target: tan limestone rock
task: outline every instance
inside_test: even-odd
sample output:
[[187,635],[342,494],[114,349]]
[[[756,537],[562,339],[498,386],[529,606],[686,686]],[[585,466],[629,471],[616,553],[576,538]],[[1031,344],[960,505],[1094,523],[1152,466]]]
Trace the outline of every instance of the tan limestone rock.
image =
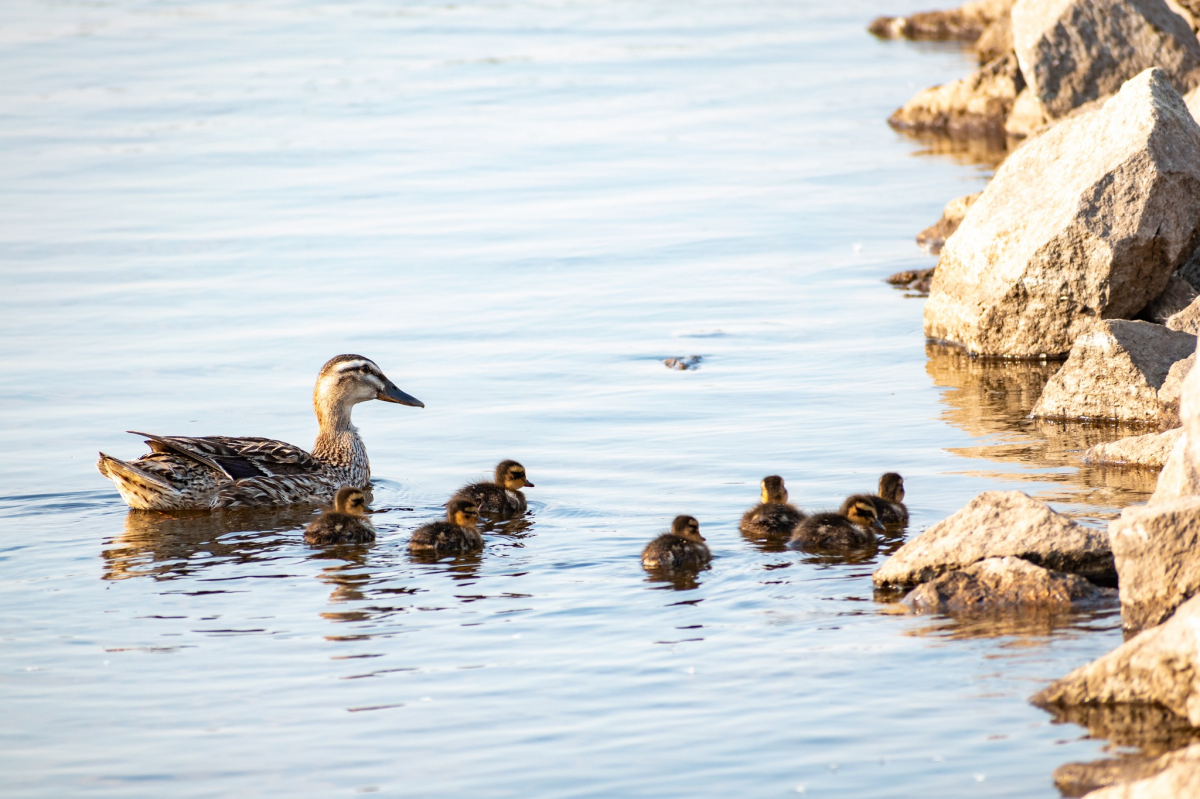
[[1048,569],[1080,575],[1100,584],[1111,583],[1115,574],[1108,537],[1104,532],[1084,527],[1021,492],[992,492],[982,493],[956,513],[931,527],[899,548],[873,575],[874,584],[881,587],[911,586],[930,581],[945,573],[964,568],[981,560],[1011,556],[1021,558]]
[[[1097,761],[1092,763],[1069,763],[1055,770],[1054,779],[1057,787],[1066,796],[1113,797],[1153,796],[1163,799],[1182,799],[1200,795],[1195,793],[1140,793],[1151,786],[1143,786],[1132,792],[1121,792],[1134,789],[1133,783],[1149,779],[1170,769],[1185,769],[1200,773],[1200,744],[1193,744],[1182,749],[1153,757],[1135,755]],[[1086,793],[1110,786],[1120,786],[1122,790],[1115,792]],[[1172,782],[1168,781],[1173,790],[1179,790]]]
[[981,64],[1014,52],[1014,43],[1011,20],[1011,13],[1006,13],[990,23],[975,41],[973,46]]
[[1200,591],[1200,497],[1186,497],[1159,504],[1124,508],[1120,517],[1110,522],[1109,535],[1118,575],[1123,624],[1127,631],[1137,631],[1163,622],[1184,602]]
[[1018,93],[1008,118],[1005,123],[1005,131],[1008,136],[1020,138],[1032,136],[1048,124],[1049,119],[1037,96],[1027,86]]
[[972,0],[958,8],[941,11],[918,12],[906,17],[881,16],[872,21],[868,27],[869,32],[879,37],[888,39],[905,38],[913,40],[948,40],[972,42],[979,38],[986,28],[998,19],[1009,16],[1014,0]]
[[1157,485],[1150,501],[1151,506],[1174,498],[1200,495],[1200,369],[1192,368],[1182,382],[1179,399],[1179,420],[1184,432],[1172,451],[1159,477]]
[[1163,291],[1173,271],[1193,253],[1200,216],[1200,130],[1161,70],[1150,70],[1134,79],[1095,112],[1061,122],[1012,152],[943,248],[924,315],[927,337],[960,343],[974,354],[1013,357],[1061,356],[1100,319],[1132,317]]
[[1200,751],[1200,747],[1192,747],[1182,752],[1166,755],[1155,762],[1156,767],[1161,763],[1163,767],[1157,774],[1135,781],[1104,788],[1087,794],[1087,799],[1200,799]]
[[946,240],[955,232],[971,206],[979,198],[981,191],[976,193],[952,199],[945,205],[942,217],[934,224],[919,233],[916,238],[918,245],[931,254],[939,254]]
[[[1175,273],[1170,277],[1164,290],[1143,309],[1140,316],[1150,321],[1160,324],[1167,324],[1170,318],[1188,308],[1198,296],[1197,292],[1190,283]],[[1177,331],[1182,328],[1174,327]]]
[[1018,93],[1025,86],[1014,55],[1006,54],[984,65],[964,78],[921,91],[888,119],[889,124],[896,129],[914,132],[933,132],[957,137],[1002,135],[1005,124]]
[[1148,468],[1161,469],[1165,464],[1173,448],[1182,434],[1181,428],[1168,431],[1124,438],[1114,441],[1095,445],[1085,451],[1083,458],[1084,463],[1138,466]]
[[1197,299],[1187,306],[1168,317],[1165,324],[1169,329],[1190,333],[1194,335],[1200,334],[1200,299]]
[[1079,576],[1045,569],[1019,557],[997,557],[978,561],[964,568],[944,573],[914,589],[901,601],[917,612],[961,613],[1005,607],[1036,605],[1049,606],[1064,606],[1101,600],[1115,595],[1116,591],[1099,587]]
[[1012,9],[1014,48],[1026,81],[1052,119],[1061,118],[1082,104],[1116,93],[1125,82],[1148,68],[1162,67],[1178,91],[1185,92],[1200,83],[1200,42],[1187,22],[1160,0],[1019,0]]
[[[1160,431],[1171,431],[1181,427],[1180,404],[1184,382],[1194,366],[1196,359],[1196,353],[1192,353],[1188,358],[1176,362],[1171,368],[1163,384],[1158,393],[1160,408],[1158,416],[1158,427]],[[1170,450],[1166,453],[1169,457]]]
[[1157,424],[1162,404],[1158,396],[1173,365],[1195,352],[1197,337],[1148,322],[1124,320],[1108,320],[1077,339],[1066,362],[1048,383],[1032,413],[1034,417],[1064,419],[1102,419]]

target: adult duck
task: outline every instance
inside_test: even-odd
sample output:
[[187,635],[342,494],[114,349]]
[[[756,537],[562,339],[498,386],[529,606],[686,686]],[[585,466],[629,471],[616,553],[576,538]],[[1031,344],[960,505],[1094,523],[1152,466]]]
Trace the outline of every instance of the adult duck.
[[259,437],[199,437],[161,436],[129,431],[146,437],[151,453],[129,463],[101,452],[96,468],[113,482],[130,508],[160,510],[239,508],[328,503],[340,487],[367,488],[371,472],[365,447],[350,417],[355,404],[373,399],[422,408],[425,404],[397,388],[372,360],[359,355],[345,354],[334,357],[321,368],[312,397],[320,429],[311,453],[285,442]]

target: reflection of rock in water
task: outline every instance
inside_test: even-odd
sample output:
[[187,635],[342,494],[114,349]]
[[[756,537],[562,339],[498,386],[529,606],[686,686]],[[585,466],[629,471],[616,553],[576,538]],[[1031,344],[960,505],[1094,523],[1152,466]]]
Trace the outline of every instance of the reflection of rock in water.
[[1178,749],[1200,740],[1200,729],[1193,728],[1185,718],[1157,705],[1149,704],[1114,703],[1114,704],[1080,705],[1060,707],[1051,706],[1044,709],[1051,713],[1055,724],[1075,724],[1086,728],[1090,738],[1107,739],[1114,747],[1132,747],[1141,750],[1142,754],[1153,757]]
[[[931,617],[930,624],[910,630],[906,634],[917,637],[942,637],[950,639],[982,639],[1008,637],[1015,639],[1006,646],[1020,647],[1045,645],[1057,633],[1070,629],[1085,629],[1099,618],[1113,617],[1114,623],[1119,624],[1119,607],[1114,597],[1111,609],[1100,610],[1092,609],[1087,610],[1041,606],[1021,606],[963,613],[950,613]],[[877,591],[875,600],[895,603],[898,593]]]
[[904,131],[905,135],[921,144],[922,148],[916,151],[913,155],[928,156],[949,157],[957,163],[967,165],[979,165],[996,168],[1005,160],[1009,151],[1009,140],[1004,134],[976,136],[955,136],[922,132],[918,133]]
[[[192,576],[212,566],[234,563],[252,563],[270,560],[273,552],[280,547],[301,539],[300,529],[312,518],[313,509],[305,507],[217,512],[193,511],[166,512],[131,510],[127,513],[124,530],[101,555],[105,562],[104,579],[111,580],[142,576],[163,580]],[[195,557],[204,552],[206,557]]]
[[1064,491],[1038,494],[1039,500],[1118,508],[1147,499],[1157,479],[1153,472],[1082,464],[1082,453],[1090,446],[1145,432],[1141,429],[1104,423],[1056,422],[1028,418],[1042,391],[1062,363],[1041,361],[1014,361],[974,358],[961,348],[927,342],[927,372],[937,386],[949,389],[942,394],[944,420],[986,443],[947,450],[960,456],[1029,466],[1063,468],[1061,472],[1038,471],[982,472],[987,477],[1000,480],[1063,484]]

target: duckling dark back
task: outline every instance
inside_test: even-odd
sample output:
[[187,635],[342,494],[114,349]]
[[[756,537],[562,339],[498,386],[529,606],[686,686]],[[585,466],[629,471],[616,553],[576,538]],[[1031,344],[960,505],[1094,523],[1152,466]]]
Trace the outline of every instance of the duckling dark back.
[[457,491],[454,498],[467,497],[474,500],[478,505],[481,512],[500,518],[508,518],[524,512],[527,508],[527,502],[521,488],[534,487],[533,483],[528,480],[525,468],[516,460],[503,460],[497,466],[495,472],[495,482],[484,481],[467,485]]
[[409,550],[429,550],[448,553],[472,551],[483,548],[483,540],[476,528],[479,512],[478,504],[469,497],[454,497],[446,504],[446,519],[425,525],[415,530],[409,544]]
[[370,521],[365,517],[366,505],[365,495],[361,489],[350,487],[343,487],[334,495],[333,510],[325,512],[307,526],[305,533],[305,542],[318,545],[371,543],[376,539],[376,532]]
[[711,553],[699,529],[699,523],[694,517],[683,515],[674,518],[671,531],[656,538],[645,547],[642,554],[642,563],[645,568],[669,571],[678,569],[685,570],[703,568],[711,559]]
[[739,528],[744,535],[760,538],[778,538],[790,536],[796,527],[805,517],[803,511],[788,502],[788,494],[781,477],[773,475],[765,478],[761,481],[761,502],[743,515]]
[[794,548],[834,549],[862,548],[875,545],[878,540],[874,532],[866,528],[879,525],[874,503],[865,494],[846,498],[839,513],[820,513],[810,516],[798,525],[788,546]]
[[885,524],[907,524],[909,516],[907,508],[903,502],[905,491],[903,479],[898,473],[890,472],[882,475],[879,484],[879,494],[871,497],[876,507],[879,521]]

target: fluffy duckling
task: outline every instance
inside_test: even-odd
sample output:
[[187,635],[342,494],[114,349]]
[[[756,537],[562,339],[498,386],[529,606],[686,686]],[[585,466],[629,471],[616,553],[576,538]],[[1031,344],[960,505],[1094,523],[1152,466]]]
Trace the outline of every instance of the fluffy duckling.
[[879,482],[878,494],[871,497],[877,509],[877,517],[882,524],[907,524],[909,519],[907,508],[903,502],[905,491],[903,479],[898,473],[890,472],[882,475]]
[[672,571],[676,569],[698,569],[706,565],[711,559],[711,553],[699,531],[699,523],[693,516],[681,515],[674,519],[671,531],[660,536],[647,545],[642,554],[642,563],[645,568]]
[[883,529],[878,520],[874,502],[868,496],[859,495],[847,498],[838,513],[819,513],[808,517],[798,525],[789,543],[789,547],[842,548],[852,548],[869,546],[877,543],[877,536],[870,528]]
[[446,520],[434,522],[423,526],[414,531],[409,546],[410,551],[435,551],[441,553],[451,553],[466,552],[481,549],[484,543],[481,535],[476,528],[479,516],[479,505],[473,500],[466,497],[457,497],[446,504]]
[[376,531],[369,519],[365,518],[366,506],[366,497],[362,490],[352,487],[342,487],[334,496],[333,509],[325,512],[307,526],[305,533],[306,542],[314,545],[371,543],[376,540]]
[[796,527],[805,517],[804,512],[788,502],[788,493],[780,476],[768,476],[761,481],[761,503],[750,509],[743,516],[739,528],[744,534],[761,537],[771,537],[790,536]]
[[527,508],[526,500],[521,488],[535,486],[527,479],[525,467],[515,460],[506,460],[499,463],[495,469],[495,482],[482,482],[466,485],[456,493],[454,499],[464,497],[472,499],[478,506],[480,511],[502,518],[508,518],[524,512]]

